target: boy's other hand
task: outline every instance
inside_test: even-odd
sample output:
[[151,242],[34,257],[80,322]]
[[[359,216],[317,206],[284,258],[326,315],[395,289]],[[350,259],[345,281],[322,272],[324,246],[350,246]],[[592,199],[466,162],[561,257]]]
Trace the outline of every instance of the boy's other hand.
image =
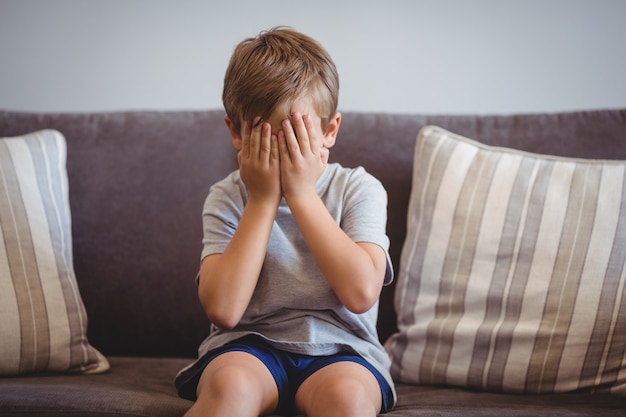
[[278,135],[278,140],[280,159],[280,178],[283,194],[287,201],[293,198],[317,195],[316,184],[324,170],[328,159],[328,151],[322,147],[322,141],[321,132],[316,134],[310,116],[293,113],[290,119],[285,119],[282,123],[282,129]]
[[271,134],[271,125],[257,117],[252,127],[247,123],[245,123],[242,147],[237,156],[240,169],[240,174],[249,194],[249,200],[265,203],[270,203],[278,206],[281,196],[279,153],[277,137]]

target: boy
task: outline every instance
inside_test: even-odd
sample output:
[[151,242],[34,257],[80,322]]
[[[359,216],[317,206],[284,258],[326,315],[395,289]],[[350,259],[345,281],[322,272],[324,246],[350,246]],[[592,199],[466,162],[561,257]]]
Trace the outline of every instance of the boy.
[[328,162],[329,150],[334,144],[342,117],[337,111],[338,75],[331,57],[315,40],[288,28],[277,28],[241,42],[235,50],[226,71],[223,94],[226,124],[238,153],[239,169],[212,187],[203,209],[204,246],[197,287],[201,303],[212,324],[212,332],[199,348],[199,359],[179,373],[175,381],[180,395],[196,401],[186,416],[251,417],[276,413],[283,415],[303,414],[309,417],[368,417],[389,410],[396,399],[389,371],[389,360],[377,337],[376,326],[378,299],[383,285],[391,282],[393,275],[387,251],[389,242],[385,233],[387,196],[381,184],[361,168],[349,169]]

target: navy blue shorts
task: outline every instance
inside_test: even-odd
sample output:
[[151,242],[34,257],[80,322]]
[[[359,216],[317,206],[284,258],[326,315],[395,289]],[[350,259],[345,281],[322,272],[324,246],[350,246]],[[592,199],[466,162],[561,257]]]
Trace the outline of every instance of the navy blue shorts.
[[294,401],[296,392],[303,382],[314,373],[324,367],[337,362],[349,361],[360,364],[369,370],[375,377],[381,389],[382,399],[381,414],[388,411],[392,401],[392,389],[382,375],[369,363],[359,355],[351,353],[343,353],[327,356],[313,356],[296,354],[279,350],[275,348],[258,336],[249,335],[208,352],[191,368],[179,376],[176,381],[179,396],[193,401],[197,400],[196,389],[201,375],[208,363],[216,357],[227,352],[239,351],[251,354],[263,362],[271,373],[277,385],[279,394],[279,404],[276,412],[282,415],[292,415],[295,411]]

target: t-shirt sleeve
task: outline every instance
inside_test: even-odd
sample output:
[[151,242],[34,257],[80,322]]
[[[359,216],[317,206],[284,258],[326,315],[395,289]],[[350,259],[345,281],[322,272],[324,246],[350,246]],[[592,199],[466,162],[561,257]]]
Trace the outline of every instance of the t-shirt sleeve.
[[389,239],[386,233],[387,211],[387,194],[382,184],[376,178],[369,174],[362,168],[358,168],[353,171],[344,195],[344,208],[340,226],[351,239],[356,242],[368,242],[380,246],[385,252],[387,260],[387,266],[384,283],[386,286],[393,281],[394,275],[393,269],[389,253]]
[[238,176],[231,174],[229,177],[211,187],[209,194],[206,199],[203,208],[202,217],[203,233],[201,259],[212,254],[223,253],[232,238],[234,234],[242,214],[244,205],[244,195],[242,195],[242,189],[239,185]]
[[[225,179],[215,184],[211,187],[208,195],[204,203],[202,213],[202,220],[203,234],[202,241],[203,245],[200,258],[200,262],[207,256],[214,254],[223,253],[234,234],[240,219],[244,204],[244,197],[238,184],[240,181],[236,171]],[[198,270],[195,279],[197,285],[199,282],[200,274]]]

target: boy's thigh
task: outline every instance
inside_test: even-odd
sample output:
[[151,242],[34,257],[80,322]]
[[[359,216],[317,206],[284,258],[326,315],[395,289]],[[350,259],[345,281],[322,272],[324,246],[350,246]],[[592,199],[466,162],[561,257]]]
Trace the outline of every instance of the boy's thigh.
[[298,411],[307,415],[311,414],[316,415],[315,410],[321,407],[331,406],[336,409],[360,406],[371,409],[372,415],[377,415],[382,405],[382,398],[381,387],[377,379],[369,369],[359,363],[351,361],[339,361],[326,366],[318,370],[306,379],[300,386],[295,396],[295,404]]
[[278,405],[279,393],[274,377],[262,360],[250,353],[242,351],[228,351],[217,356],[208,363],[203,371],[197,386],[198,401],[202,402],[205,398],[214,401],[213,397],[217,395],[226,401],[241,402],[243,397],[249,402],[255,402],[264,414],[273,412]]

